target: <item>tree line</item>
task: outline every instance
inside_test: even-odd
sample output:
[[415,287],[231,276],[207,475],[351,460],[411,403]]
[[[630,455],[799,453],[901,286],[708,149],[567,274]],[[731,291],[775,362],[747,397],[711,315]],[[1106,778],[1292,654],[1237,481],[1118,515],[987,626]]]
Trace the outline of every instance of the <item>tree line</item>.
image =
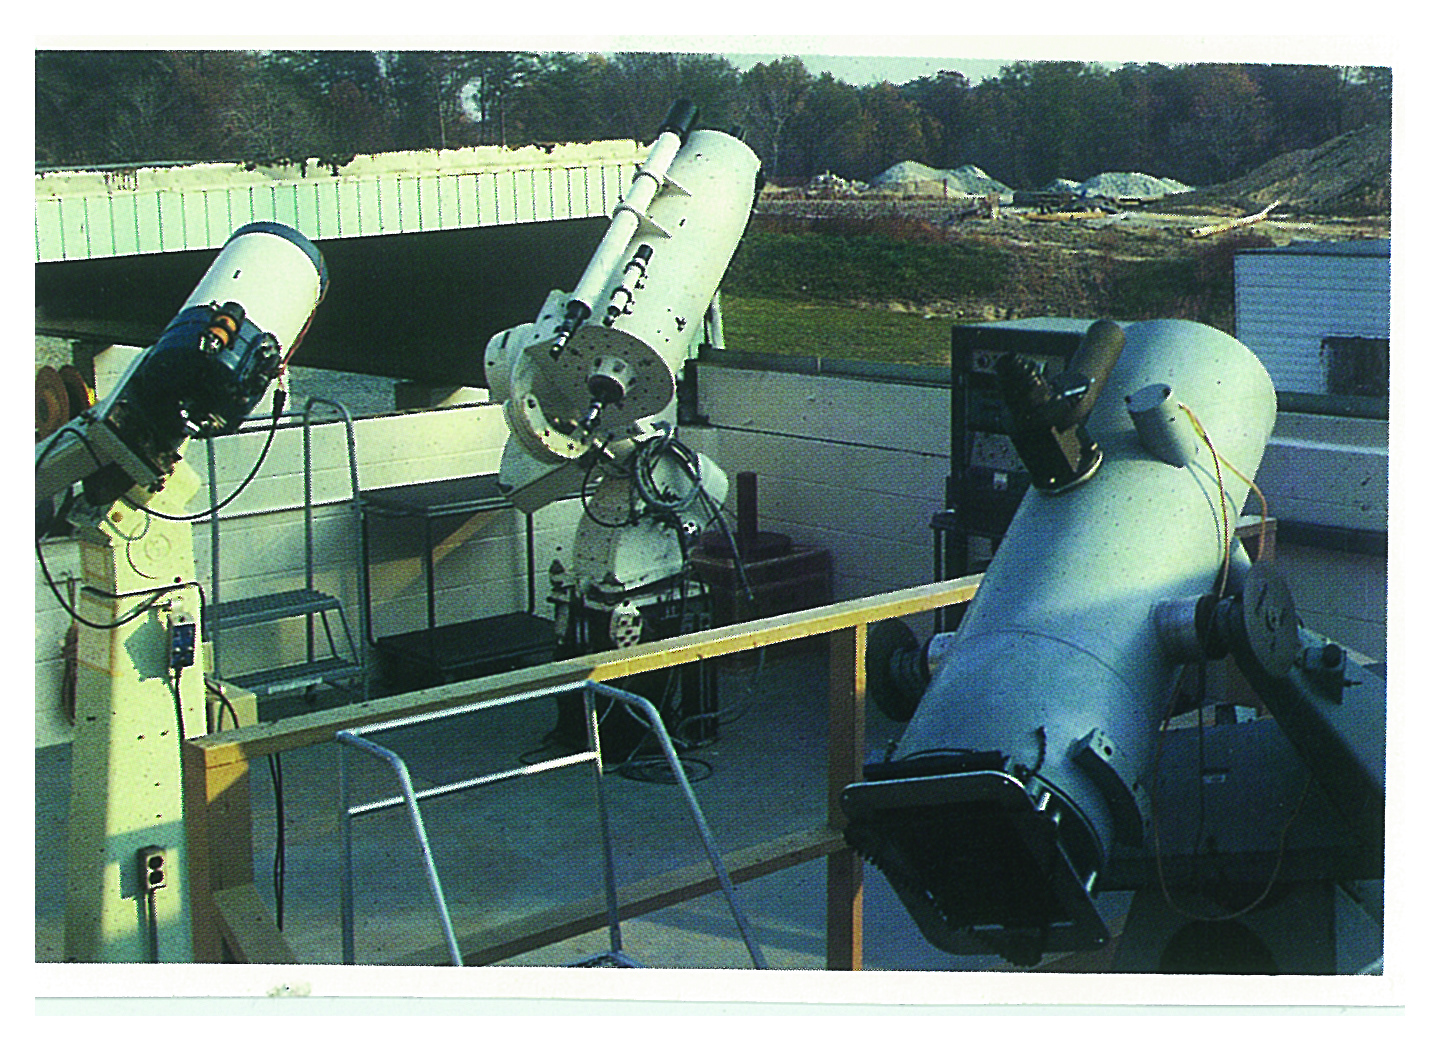
[[65,51],[36,51],[36,161],[38,168],[225,160],[252,163],[313,158],[338,166],[357,154],[494,144],[503,146],[619,138],[649,141],[673,100],[684,96],[699,105],[703,125],[743,133],[772,178],[803,179],[823,172],[866,181],[903,159],[945,169],[972,163],[1014,188],[1038,188],[1058,177],[1082,179],[1102,171],[1142,171],[1200,186],[1224,182],[1285,151],[1316,145],[1340,133],[1391,118],[1391,80],[1389,68],[1282,64],[1099,64],[1051,61],[1017,62],[978,83],[949,70],[902,84],[851,85],[790,56],[740,69],[722,55],[660,52],[623,53],[391,51]]

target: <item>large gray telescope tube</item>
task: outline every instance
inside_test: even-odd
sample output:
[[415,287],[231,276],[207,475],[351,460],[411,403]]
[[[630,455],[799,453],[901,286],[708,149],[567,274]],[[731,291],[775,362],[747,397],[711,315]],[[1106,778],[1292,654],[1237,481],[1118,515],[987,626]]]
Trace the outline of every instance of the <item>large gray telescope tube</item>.
[[[1133,323],[1085,428],[1103,452],[1103,463],[1089,480],[1059,492],[1029,491],[892,756],[843,793],[850,842],[884,872],[929,941],[948,952],[1001,954],[1020,964],[1037,961],[1043,952],[1099,947],[1109,937],[1092,894],[1116,840],[1141,842],[1147,823],[1146,787],[1180,664],[1162,648],[1156,625],[1157,605],[1213,590],[1249,487],[1234,471],[1253,478],[1276,418],[1275,392],[1266,370],[1244,345],[1217,330],[1189,321]],[[1190,408],[1231,468],[1224,468],[1224,514],[1211,451],[1197,440],[1189,460],[1174,450],[1192,447],[1181,437],[1158,443],[1150,433],[1157,408],[1175,418],[1174,400]],[[1248,563],[1237,553],[1229,575],[1233,590]]]

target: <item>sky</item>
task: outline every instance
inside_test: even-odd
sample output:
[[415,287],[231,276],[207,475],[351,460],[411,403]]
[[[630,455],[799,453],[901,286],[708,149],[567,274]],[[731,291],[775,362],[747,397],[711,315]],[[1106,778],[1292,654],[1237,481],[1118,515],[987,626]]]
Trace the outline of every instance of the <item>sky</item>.
[[[117,10],[107,6],[94,23],[79,19],[48,25],[27,42],[39,47],[330,48],[576,51],[580,52],[677,51],[722,54],[741,70],[788,55],[798,55],[814,75],[826,72],[856,87],[883,81],[899,85],[944,70],[957,70],[975,84],[1017,61],[1068,60],[1115,66],[1127,62],[1321,62],[1331,64],[1391,64],[1394,38],[1351,33],[1321,37],[1263,30],[1284,5],[1261,0],[1207,0],[1206,7],[1240,2],[1251,15],[1245,23],[1207,18],[1205,26],[1245,25],[1246,36],[1197,31],[1188,10],[1147,12],[1145,24],[1151,35],[961,33],[971,22],[946,4],[942,13],[925,13],[932,0],[905,0],[905,18],[874,18],[871,6],[862,21],[829,9],[821,19],[803,5],[780,6],[765,0],[758,15],[745,18],[743,11],[758,0],[733,0],[681,9],[681,23],[701,19],[706,29],[664,32],[659,17],[616,21],[604,5],[585,4],[586,18],[547,20],[560,31],[537,31],[529,10],[518,4],[486,13],[482,28],[458,18],[456,31],[437,35],[436,26],[449,25],[440,14],[408,27],[386,18],[380,32],[347,15],[342,36],[333,18],[286,2],[283,19],[246,18],[240,30],[223,38],[175,35],[191,24],[188,18],[167,19],[159,12],[174,0],[150,0],[143,18],[126,11],[119,32],[103,33],[103,24]],[[1067,5],[1063,16],[1045,18],[1039,11],[1056,0],[1034,0],[1026,23],[1046,28],[1074,22]],[[784,32],[787,11],[806,26],[805,35]],[[32,62],[28,55],[14,65],[21,76],[30,73]],[[84,24],[87,36],[64,35],[64,29]],[[257,28],[284,25],[284,36]],[[262,7],[276,0],[251,0]],[[442,7],[454,0],[435,0]]]
[[[997,75],[1009,61],[994,59],[884,55],[843,55],[799,54],[811,74],[818,76],[827,72],[837,79],[855,86],[863,86],[884,81],[898,85],[945,70],[962,72],[972,83]],[[758,63],[768,63],[784,56],[779,53],[727,53],[723,55],[739,70],[746,70]]]
[[1285,62],[1341,64],[1388,64],[1393,56],[1364,38],[1175,36],[1115,37],[1104,36],[912,37],[878,35],[806,38],[724,37],[712,42],[680,41],[674,50],[712,50],[722,54],[741,70],[791,54],[799,56],[814,76],[826,72],[856,87],[883,81],[898,85],[945,70],[959,71],[973,83],[998,75],[1003,68],[1021,61],[1050,60],[1081,61],[1114,68],[1128,62]]

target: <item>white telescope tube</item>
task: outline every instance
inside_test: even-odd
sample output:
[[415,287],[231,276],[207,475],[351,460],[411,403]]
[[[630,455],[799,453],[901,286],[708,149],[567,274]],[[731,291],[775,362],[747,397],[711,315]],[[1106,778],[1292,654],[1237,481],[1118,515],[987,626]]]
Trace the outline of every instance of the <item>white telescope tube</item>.
[[[1159,320],[1133,324],[1086,427],[1104,451],[1104,463],[1089,481],[1061,492],[1028,491],[947,651],[889,760],[843,792],[850,841],[881,867],[930,943],[950,952],[997,951],[1013,961],[1098,946],[1109,936],[1091,897],[1116,842],[1144,842],[1151,771],[1159,749],[1159,732],[1180,668],[1157,634],[1154,609],[1160,602],[1210,592],[1222,574],[1238,515],[1275,422],[1276,394],[1265,368],[1246,347],[1225,334],[1194,322]],[[1162,386],[1192,408],[1215,447],[1234,467],[1217,477],[1215,459],[1202,453],[1178,467],[1148,447],[1127,413],[1126,398]]]
[[[750,215],[759,160],[741,140],[711,129],[691,132],[669,164],[670,177],[651,198],[646,215],[604,274],[594,316],[579,300],[552,296],[531,330],[491,341],[486,352],[486,375],[507,373],[505,411],[511,433],[537,460],[552,462],[577,459],[591,444],[624,437],[633,423],[664,411],[674,398],[675,376],[704,330],[704,320]],[[611,226],[609,233],[632,228],[629,221]],[[657,188],[653,180],[645,179],[646,192]]]

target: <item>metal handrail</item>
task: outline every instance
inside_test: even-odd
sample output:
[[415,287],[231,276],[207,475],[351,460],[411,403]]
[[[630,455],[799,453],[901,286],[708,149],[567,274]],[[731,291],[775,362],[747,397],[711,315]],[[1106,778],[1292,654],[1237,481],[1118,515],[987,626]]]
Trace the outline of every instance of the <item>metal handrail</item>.
[[[360,521],[358,460],[353,418],[348,408],[339,402],[325,397],[312,396],[307,400],[303,413],[303,441],[306,568],[306,588],[314,590],[314,548],[312,447],[311,432],[313,408],[318,405],[329,407],[339,414],[345,428],[350,479],[350,510],[356,538],[356,597],[361,619],[359,626],[359,643],[351,636],[342,611],[342,622],[351,651],[359,667],[362,701],[369,699],[368,650],[364,640],[368,638],[368,609],[364,597],[364,566],[360,540]],[[314,661],[313,617],[306,616],[307,658]]]
[[[358,456],[352,415],[341,402],[318,396],[308,398],[302,413],[285,412],[279,418],[300,419],[303,451],[303,511],[305,546],[305,589],[315,591],[315,551],[312,441],[313,409],[320,404],[335,410],[345,427],[348,465],[351,483],[349,503],[357,537],[360,527]],[[220,569],[220,514],[211,514],[209,518],[211,549],[211,604],[217,608],[220,604],[221,576]],[[342,606],[340,610],[341,623],[361,681],[361,701],[369,699],[368,653],[365,645],[358,643],[352,635]],[[215,446],[212,439],[206,443],[209,488],[212,507],[219,502]],[[306,612],[306,660],[312,664],[315,660],[314,613]],[[214,675],[220,679],[222,650],[217,625],[211,638]],[[365,570],[357,538],[356,574],[357,578],[357,597],[363,599]],[[367,638],[369,628],[367,603],[360,600],[360,638]],[[328,621],[321,615],[332,652],[336,651],[335,640],[331,634]],[[278,420],[266,421],[266,426],[275,426]]]
[[[352,820],[356,817],[405,805],[419,847],[430,893],[436,909],[452,965],[464,964],[418,802],[498,782],[582,764],[592,764],[604,856],[605,888],[611,950],[583,961],[580,966],[606,962],[627,966],[638,965],[623,952],[613,851],[603,785],[604,765],[596,706],[597,694],[623,704],[642,715],[657,739],[675,781],[681,789],[709,861],[756,969],[766,968],[764,956],[736,899],[734,888],[696,796],[657,709],[646,699],[593,680],[575,685],[557,686],[494,698],[450,710],[425,713],[335,733],[336,741],[386,762],[395,774],[402,794],[351,806],[344,747],[340,752],[342,883],[341,889],[342,961],[348,965],[355,963],[354,873]],[[577,692],[583,695],[589,740],[588,750],[416,791],[403,757],[365,737],[369,734],[450,718],[527,701]]]

